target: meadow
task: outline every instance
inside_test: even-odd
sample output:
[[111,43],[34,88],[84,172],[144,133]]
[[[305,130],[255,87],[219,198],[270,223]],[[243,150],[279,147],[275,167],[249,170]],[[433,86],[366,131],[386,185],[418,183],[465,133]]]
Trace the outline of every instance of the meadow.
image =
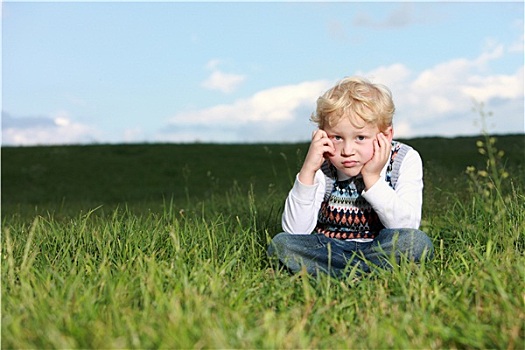
[[525,226],[525,134],[452,138],[427,138],[404,140],[423,155],[425,180],[422,229],[433,239],[436,258],[419,266],[405,261],[390,271],[378,271],[357,280],[352,274],[343,280],[299,274],[293,276],[275,266],[266,256],[268,241],[279,232],[282,205],[307,150],[308,144],[185,145],[167,144],[13,147],[2,147],[1,346],[6,349],[33,348],[295,348],[418,348],[475,348],[524,349],[525,345],[524,240]]

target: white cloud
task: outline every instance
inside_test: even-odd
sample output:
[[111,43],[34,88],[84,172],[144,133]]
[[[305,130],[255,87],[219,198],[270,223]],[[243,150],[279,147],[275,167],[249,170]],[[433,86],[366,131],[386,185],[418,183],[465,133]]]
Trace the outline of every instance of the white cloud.
[[491,133],[523,132],[523,117],[524,75],[523,66],[512,74],[490,74],[489,64],[503,55],[503,46],[490,44],[485,51],[473,60],[457,59],[442,63],[418,73],[412,71],[400,64],[378,68],[362,75],[370,77],[375,81],[383,83],[392,89],[397,110],[394,122],[397,136],[406,137],[435,135],[452,136],[466,134],[475,134],[481,131],[475,120],[480,117],[472,111],[475,102],[485,103],[486,111],[500,117],[493,121]]
[[389,66],[382,66],[377,68],[372,71],[368,72],[364,72],[358,71],[357,75],[365,76],[373,82],[382,84],[388,87],[405,82],[411,77],[412,73],[407,67],[402,64],[397,63]]
[[56,114],[53,119],[54,124],[58,127],[68,127],[71,123],[68,113],[64,111],[61,111]]
[[238,125],[261,121],[269,123],[277,123],[292,120],[295,116],[295,112],[305,105],[309,107],[314,106],[316,100],[324,91],[328,86],[328,81],[315,81],[311,82],[305,82],[295,85],[290,85],[272,88],[257,93],[251,97],[246,99],[240,99],[231,104],[218,105],[205,109],[182,113],[176,115],[170,119],[170,124],[199,125],[212,125],[216,124],[225,125]]
[[195,141],[208,142],[298,142],[309,138],[313,125],[309,120],[317,99],[332,83],[323,80],[276,87],[261,91],[246,99],[239,99],[230,104],[219,105],[204,109],[180,113],[170,118],[169,123],[156,137],[157,141],[189,142]]
[[14,146],[66,144],[93,143],[100,134],[97,130],[87,125],[73,121],[67,112],[62,111],[54,114],[48,117],[12,117],[6,113],[2,113],[2,144]]
[[474,76],[469,79],[466,86],[462,87],[462,92],[466,95],[470,96],[479,101],[486,101],[493,98],[512,99],[520,98],[524,93],[523,79],[519,79],[520,76],[523,77],[523,67],[512,76],[508,75],[480,76]]
[[226,73],[222,71],[218,68],[222,61],[215,59],[209,61],[206,65],[207,69],[212,71],[210,76],[202,83],[202,86],[208,89],[212,90],[216,90],[220,91],[224,93],[230,93],[237,89],[240,84],[245,81],[246,77],[244,75],[236,74]]
[[222,72],[218,70],[212,73],[202,84],[202,86],[208,89],[212,90],[216,90],[220,91],[224,93],[230,93],[234,91],[245,79],[245,75],[230,74]]
[[412,128],[409,122],[405,121],[397,122],[397,120],[394,126],[394,132],[397,138],[398,137],[404,137],[404,136],[413,134]]

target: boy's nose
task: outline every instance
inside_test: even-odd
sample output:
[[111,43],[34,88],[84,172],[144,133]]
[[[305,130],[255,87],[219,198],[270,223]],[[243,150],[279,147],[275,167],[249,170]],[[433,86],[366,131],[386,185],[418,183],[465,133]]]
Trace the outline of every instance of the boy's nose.
[[354,150],[354,146],[352,141],[348,141],[344,143],[342,150],[342,155],[344,156],[348,156],[352,155]]

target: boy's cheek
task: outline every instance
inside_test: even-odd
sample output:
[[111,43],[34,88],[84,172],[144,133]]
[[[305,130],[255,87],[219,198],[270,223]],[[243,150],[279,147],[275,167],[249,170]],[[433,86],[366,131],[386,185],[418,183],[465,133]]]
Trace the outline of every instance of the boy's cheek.
[[369,160],[372,158],[375,152],[374,149],[374,140],[370,142],[370,143],[364,151],[363,154],[364,154],[364,158],[366,158]]
[[335,155],[331,155],[327,153],[326,155],[325,153],[325,158],[329,160],[330,162],[334,163],[334,159],[335,160],[337,156]]

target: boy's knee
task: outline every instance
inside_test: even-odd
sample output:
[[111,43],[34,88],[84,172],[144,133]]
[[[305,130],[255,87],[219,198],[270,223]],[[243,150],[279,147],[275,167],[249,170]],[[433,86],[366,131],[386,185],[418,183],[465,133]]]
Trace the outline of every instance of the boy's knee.
[[432,242],[428,236],[423,232],[419,230],[415,229],[399,229],[401,230],[396,230],[398,234],[397,241],[397,249],[401,252],[405,254],[410,258],[416,261],[418,261],[423,258],[427,259],[432,258],[433,254],[433,246]]
[[272,238],[267,250],[267,255],[272,256],[278,255],[278,252],[282,250],[282,248],[285,244],[287,233],[283,232],[281,232]]
[[428,236],[423,232],[419,230],[414,229],[411,233],[411,254],[412,258],[419,262],[422,259],[428,259],[432,258],[433,254],[433,246],[432,242]]

